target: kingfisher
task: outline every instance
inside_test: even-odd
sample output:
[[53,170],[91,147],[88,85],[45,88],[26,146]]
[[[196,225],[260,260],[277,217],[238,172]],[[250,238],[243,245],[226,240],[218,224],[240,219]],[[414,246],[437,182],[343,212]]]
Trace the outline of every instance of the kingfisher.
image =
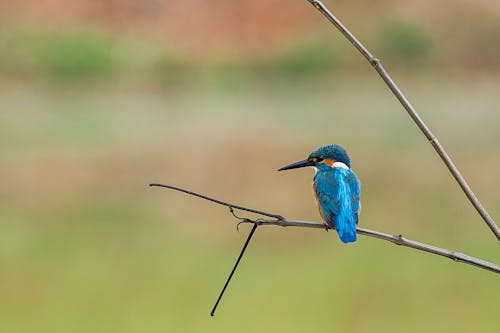
[[306,159],[281,167],[278,171],[300,168],[308,166],[313,168],[316,171],[313,179],[313,190],[320,215],[327,226],[336,230],[341,241],[345,243],[355,242],[357,238],[356,233],[356,228],[358,221],[358,216],[360,209],[360,182],[357,176],[351,169],[351,161],[345,149],[338,145],[334,144],[330,144],[319,148],[311,153]]

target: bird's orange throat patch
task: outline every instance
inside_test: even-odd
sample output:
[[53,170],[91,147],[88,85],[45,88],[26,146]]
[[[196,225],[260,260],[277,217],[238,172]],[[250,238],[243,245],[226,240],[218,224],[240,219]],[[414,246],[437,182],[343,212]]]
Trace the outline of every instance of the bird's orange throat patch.
[[332,159],[325,159],[320,163],[327,165],[332,168],[342,168],[347,170],[350,168],[344,163],[336,161],[338,160]]
[[332,167],[335,162],[337,162],[336,160],[332,159],[324,159],[322,162],[327,165],[331,167]]

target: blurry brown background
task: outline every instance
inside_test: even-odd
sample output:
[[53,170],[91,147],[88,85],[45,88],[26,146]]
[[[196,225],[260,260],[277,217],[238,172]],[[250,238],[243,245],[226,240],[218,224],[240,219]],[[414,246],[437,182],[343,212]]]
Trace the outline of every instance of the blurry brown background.
[[[246,235],[246,229],[236,234],[234,220],[223,208],[175,193],[146,187],[149,182],[165,182],[233,202],[299,219],[319,220],[310,187],[312,173],[307,170],[277,174],[278,167],[302,158],[322,144],[337,143],[347,148],[362,183],[362,226],[415,239],[500,263],[497,241],[462,194],[430,146],[373,70],[307,1],[55,1],[0,2],[0,274],[0,319],[2,330],[10,332],[130,332],[263,331],[436,332],[498,332],[500,292],[495,274],[361,236],[355,245],[342,245],[335,234],[315,230],[260,228],[215,318],[207,315]],[[500,42],[500,5],[498,1],[331,1],[325,2],[382,61],[441,140],[493,217],[500,216],[498,197],[500,150]]]

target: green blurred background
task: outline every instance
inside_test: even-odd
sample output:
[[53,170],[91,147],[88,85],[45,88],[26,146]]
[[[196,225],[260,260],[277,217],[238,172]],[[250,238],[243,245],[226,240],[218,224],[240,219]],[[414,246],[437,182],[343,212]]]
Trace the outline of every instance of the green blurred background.
[[[3,332],[307,332],[500,332],[498,275],[437,257],[362,236],[354,245],[342,245],[334,233],[300,229],[260,228],[214,319],[208,314],[246,236],[247,228],[236,234],[235,221],[224,208],[180,194],[146,186],[153,181],[177,185],[236,203],[300,219],[319,220],[310,188],[312,173],[308,170],[278,174],[276,168],[302,158],[320,145],[338,142],[351,153],[353,167],[363,182],[361,226],[412,238],[500,263],[498,243],[449,175],[436,154],[372,69],[306,1],[255,0],[181,1],[48,1],[0,2],[0,324]],[[440,1],[325,2],[384,63],[446,147],[493,217],[499,217],[500,103],[500,4],[494,1]]]

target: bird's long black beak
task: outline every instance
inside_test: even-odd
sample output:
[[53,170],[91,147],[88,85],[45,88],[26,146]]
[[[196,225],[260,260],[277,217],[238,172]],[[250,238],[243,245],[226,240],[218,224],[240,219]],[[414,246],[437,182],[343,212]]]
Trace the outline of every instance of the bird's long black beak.
[[315,163],[308,160],[303,160],[285,166],[277,170],[280,171],[287,170],[291,169],[300,168],[308,166],[314,166],[315,164]]

